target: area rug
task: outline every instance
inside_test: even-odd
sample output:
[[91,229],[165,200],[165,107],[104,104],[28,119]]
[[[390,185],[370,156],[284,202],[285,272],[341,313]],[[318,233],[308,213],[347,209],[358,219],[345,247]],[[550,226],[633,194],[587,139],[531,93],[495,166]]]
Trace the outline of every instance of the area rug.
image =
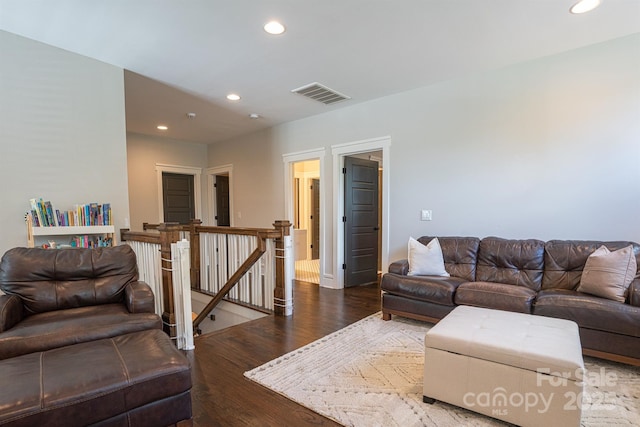
[[[440,402],[430,405],[422,403],[422,391],[424,352],[424,336],[428,328],[427,324],[399,318],[385,322],[378,313],[245,373],[246,377],[312,410],[346,426],[366,427],[377,426],[431,426],[435,427],[460,426],[504,426],[500,421]],[[589,358],[585,358],[588,379],[583,399],[582,426],[640,426],[640,368]]]

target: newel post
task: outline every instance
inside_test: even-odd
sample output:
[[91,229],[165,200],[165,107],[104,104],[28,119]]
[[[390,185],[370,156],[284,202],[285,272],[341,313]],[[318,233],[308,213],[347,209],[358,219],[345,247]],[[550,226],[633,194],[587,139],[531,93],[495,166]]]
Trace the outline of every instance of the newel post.
[[160,233],[160,243],[161,261],[162,279],[163,301],[163,311],[162,315],[163,325],[163,330],[172,338],[176,337],[175,301],[174,300],[172,270],[172,265],[171,244],[180,240],[180,232],[182,227],[176,223],[164,223],[157,226]]
[[282,316],[287,316],[293,314],[292,278],[290,277],[292,257],[291,255],[292,245],[290,233],[290,228],[292,224],[287,220],[277,220],[273,225],[275,229],[280,231],[280,237],[275,239],[276,273],[274,295],[274,314]]
[[190,256],[191,272],[190,270],[191,287],[197,289],[201,289],[200,278],[200,234],[198,228],[203,222],[199,219],[192,219],[190,223]]

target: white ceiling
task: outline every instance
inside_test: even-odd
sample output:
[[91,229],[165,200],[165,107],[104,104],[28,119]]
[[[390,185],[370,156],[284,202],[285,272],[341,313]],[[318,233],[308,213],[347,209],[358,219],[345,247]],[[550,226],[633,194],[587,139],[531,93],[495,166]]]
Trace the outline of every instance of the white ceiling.
[[[129,71],[125,73],[127,131],[200,142],[217,142],[268,127],[456,77],[497,68],[640,32],[640,0],[602,0],[601,7],[585,15],[572,15],[567,10],[576,0],[56,0],[0,0],[0,29],[94,58]],[[353,98],[330,107],[295,94],[290,90],[316,81]],[[269,36],[261,27],[271,19],[279,19],[288,29],[282,36]],[[235,104],[224,98],[231,91],[243,97]],[[159,122],[170,126],[164,134],[155,129]],[[196,119],[187,119],[186,112],[196,112]],[[257,120],[247,117],[253,112],[261,115]]]

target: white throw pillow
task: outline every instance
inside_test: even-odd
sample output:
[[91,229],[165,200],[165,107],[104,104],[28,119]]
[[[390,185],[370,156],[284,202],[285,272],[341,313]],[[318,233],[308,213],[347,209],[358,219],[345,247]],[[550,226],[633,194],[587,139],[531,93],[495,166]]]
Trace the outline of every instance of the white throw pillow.
[[409,270],[408,275],[429,275],[449,277],[445,269],[443,256],[441,247],[437,238],[433,238],[426,246],[415,239],[410,237],[408,244],[408,252]]
[[610,251],[606,246],[602,245],[589,256],[583,269],[580,284],[576,291],[587,293],[601,297],[621,302],[625,302],[628,287],[636,275],[637,265],[632,245],[613,252]]

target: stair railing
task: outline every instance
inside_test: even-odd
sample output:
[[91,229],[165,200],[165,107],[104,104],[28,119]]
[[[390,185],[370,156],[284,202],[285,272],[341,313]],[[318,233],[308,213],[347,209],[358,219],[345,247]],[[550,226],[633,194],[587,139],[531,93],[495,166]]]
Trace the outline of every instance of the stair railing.
[[[155,249],[159,254],[162,281],[161,285],[150,283],[158,299],[162,300],[162,316],[166,330],[170,336],[175,337],[175,304],[173,294],[173,281],[171,275],[171,244],[185,237],[190,241],[191,289],[213,295],[212,299],[193,321],[196,330],[200,324],[217,305],[234,290],[235,286],[252,270],[267,251],[268,246],[276,251],[269,261],[275,264],[274,268],[266,268],[267,274],[275,274],[272,287],[262,287],[253,292],[245,292],[250,298],[256,295],[266,301],[264,294],[272,292],[273,296],[269,298],[269,303],[261,307],[279,315],[288,315],[292,314],[291,279],[288,275],[287,263],[291,245],[289,234],[291,223],[285,220],[274,222],[274,229],[256,228],[219,227],[202,226],[200,220],[194,220],[188,225],[180,225],[175,223],[153,224],[144,223],[144,232],[135,232],[125,229],[121,230],[121,241],[132,245],[134,252],[141,242],[147,253]],[[202,257],[207,251],[202,249],[202,243],[207,241],[211,235],[224,235],[226,240],[251,236],[255,246],[251,252],[246,255],[246,259],[241,260],[241,251],[236,251],[240,257],[235,257],[235,262],[228,264],[227,274],[220,276],[226,280],[223,286],[217,286],[213,293],[210,286],[212,256]],[[139,271],[149,267],[140,266],[140,261],[148,258],[145,254],[143,258],[138,254]],[[247,305],[261,306],[250,300]],[[244,247],[246,253],[247,244],[238,244]],[[146,277],[155,277],[149,273]]]

